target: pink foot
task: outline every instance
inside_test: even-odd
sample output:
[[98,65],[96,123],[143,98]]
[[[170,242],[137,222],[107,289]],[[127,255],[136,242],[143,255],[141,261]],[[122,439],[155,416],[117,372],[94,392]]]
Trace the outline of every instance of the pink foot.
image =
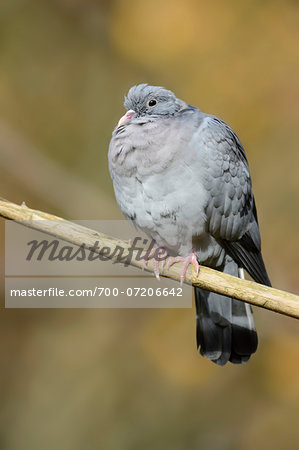
[[[153,247],[148,256],[142,260],[144,270],[148,265],[148,261],[152,258],[154,258],[153,263],[154,269],[154,273],[157,279],[160,280],[160,272],[161,274],[163,272],[165,264],[166,259],[164,259],[161,261],[157,260],[155,257],[156,252],[158,249],[158,247]],[[159,263],[161,263],[161,272],[160,271]]]
[[182,286],[183,283],[185,278],[187,269],[190,264],[194,267],[196,271],[196,275],[198,275],[200,267],[196,257],[195,253],[193,253],[186,257],[178,256],[169,258],[167,265],[167,269],[177,262],[183,262],[183,264],[180,279],[181,277],[180,285]]

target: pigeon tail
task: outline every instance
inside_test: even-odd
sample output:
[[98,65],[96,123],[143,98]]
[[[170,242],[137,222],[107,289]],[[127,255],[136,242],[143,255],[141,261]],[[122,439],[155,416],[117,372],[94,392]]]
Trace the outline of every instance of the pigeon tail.
[[[229,361],[236,364],[245,363],[256,350],[258,342],[256,330],[250,305],[235,299],[201,289],[195,287],[196,317],[196,329],[197,345],[200,349],[201,355],[205,356],[213,362],[219,365],[224,365]],[[223,271],[232,275],[238,276],[238,265],[227,256]]]

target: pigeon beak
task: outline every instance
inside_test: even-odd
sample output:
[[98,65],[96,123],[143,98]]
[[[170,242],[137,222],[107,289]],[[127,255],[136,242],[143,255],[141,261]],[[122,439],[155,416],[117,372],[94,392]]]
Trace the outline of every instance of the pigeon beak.
[[130,110],[123,116],[122,116],[118,123],[118,127],[119,126],[123,125],[126,121],[130,119],[136,114],[134,110]]

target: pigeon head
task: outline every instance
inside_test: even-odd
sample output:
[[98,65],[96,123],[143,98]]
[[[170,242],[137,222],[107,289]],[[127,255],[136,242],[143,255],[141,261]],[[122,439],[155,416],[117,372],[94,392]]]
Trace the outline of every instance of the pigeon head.
[[146,84],[141,84],[132,87],[125,98],[124,106],[129,111],[135,112],[139,116],[169,116],[173,115],[185,106],[184,102],[176,98],[173,92],[158,86],[150,86]]

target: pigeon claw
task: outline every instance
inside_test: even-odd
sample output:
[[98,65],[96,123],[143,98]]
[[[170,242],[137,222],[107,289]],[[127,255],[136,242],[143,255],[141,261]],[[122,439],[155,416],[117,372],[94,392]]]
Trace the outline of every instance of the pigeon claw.
[[[161,262],[155,258],[155,255],[158,248],[154,247],[153,247],[149,254],[144,258],[143,259],[143,269],[146,269],[148,265],[148,262],[152,257],[153,259],[154,274],[157,280],[160,280],[160,273],[162,273],[164,269],[165,264],[165,260],[164,258]],[[160,272],[160,267],[161,265],[161,270]],[[159,265],[159,262],[160,263],[162,264]]]
[[196,275],[198,275],[200,267],[195,253],[193,253],[186,257],[178,256],[169,258],[167,265],[167,269],[168,269],[174,264],[178,262],[183,262],[183,264],[180,277],[180,285],[182,286],[184,282],[187,270],[189,265],[192,264],[196,272]]

